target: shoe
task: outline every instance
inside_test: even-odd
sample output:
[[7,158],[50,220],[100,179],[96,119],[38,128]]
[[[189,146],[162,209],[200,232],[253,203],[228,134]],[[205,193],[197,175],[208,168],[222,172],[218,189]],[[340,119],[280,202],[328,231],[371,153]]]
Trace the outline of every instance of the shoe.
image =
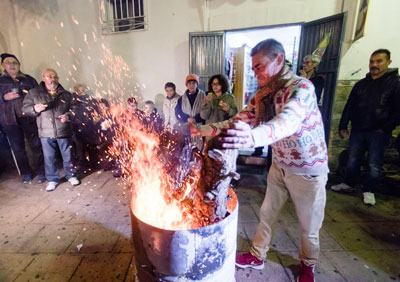
[[29,174],[25,174],[27,175],[24,175],[22,180],[23,184],[27,184],[32,182],[32,176]]
[[40,183],[44,183],[46,180],[46,178],[44,174],[40,174],[39,173],[37,182],[40,184]]
[[332,186],[331,185],[331,190],[337,192],[353,192],[354,190],[354,188],[344,183],[340,183],[340,184]]
[[364,199],[363,200],[364,204],[369,205],[375,205],[376,201],[375,198],[374,193],[368,192],[364,192],[363,195]]
[[257,269],[259,270],[264,268],[264,264],[263,260],[259,260],[258,258],[254,256],[249,252],[248,253],[242,254],[236,254],[236,266],[240,267],[241,268],[250,268]]
[[297,282],[314,282],[314,266],[309,266],[305,265],[301,260],[300,268],[300,272],[298,277],[297,278]]
[[72,177],[67,180],[69,181],[71,185],[76,186],[80,184],[80,182],[76,177]]
[[49,192],[54,191],[56,188],[58,184],[57,182],[50,181],[46,186],[46,191]]

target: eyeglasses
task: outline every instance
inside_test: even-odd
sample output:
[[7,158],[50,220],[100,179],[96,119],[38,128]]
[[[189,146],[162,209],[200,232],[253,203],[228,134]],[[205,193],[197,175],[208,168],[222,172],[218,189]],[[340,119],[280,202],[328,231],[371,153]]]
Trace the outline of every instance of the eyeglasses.
[[16,61],[12,61],[14,62],[4,62],[4,64],[9,65],[18,65],[20,64]]
[[212,83],[212,86],[219,86],[221,84],[217,83]]
[[59,77],[57,76],[43,76],[50,79],[59,79]]

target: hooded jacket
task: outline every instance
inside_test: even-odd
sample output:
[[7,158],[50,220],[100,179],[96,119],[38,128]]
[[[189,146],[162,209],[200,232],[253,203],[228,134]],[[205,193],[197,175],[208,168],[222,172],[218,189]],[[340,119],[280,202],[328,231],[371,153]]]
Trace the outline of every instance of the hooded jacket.
[[365,131],[382,130],[389,133],[394,129],[398,122],[400,93],[400,79],[398,73],[398,68],[390,69],[383,75],[376,79],[372,79],[371,75],[368,73],[365,78],[356,83],[351,92],[345,107],[343,111],[339,126],[339,130],[347,129],[349,121],[351,124],[351,129],[357,131]]
[[[28,116],[36,117],[39,135],[39,137],[52,138],[64,138],[72,136],[72,128],[71,124],[72,116],[72,112],[75,106],[72,94],[66,90],[59,84],[57,88],[57,95],[54,97],[47,92],[45,86],[44,82],[41,82],[38,88],[33,89],[29,91],[24,100],[22,110]],[[37,113],[34,108],[34,104],[47,104],[47,107],[43,112]],[[68,115],[70,121],[68,122],[62,123],[58,117],[64,114]]]
[[[4,126],[11,125],[18,125],[17,119],[25,116],[22,113],[22,107],[23,101],[29,90],[33,88],[38,87],[37,81],[32,77],[26,74],[19,72],[15,80],[6,72],[4,71],[0,77],[0,124]],[[21,97],[11,100],[5,100],[3,96],[14,88],[18,88],[18,92]],[[29,117],[30,122],[35,122],[35,118]]]

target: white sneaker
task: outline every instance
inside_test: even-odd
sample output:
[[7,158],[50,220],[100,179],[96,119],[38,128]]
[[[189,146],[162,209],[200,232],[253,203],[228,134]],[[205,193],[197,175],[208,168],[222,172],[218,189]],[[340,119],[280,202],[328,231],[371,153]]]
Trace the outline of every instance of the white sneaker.
[[332,186],[331,185],[331,190],[337,192],[353,192],[354,190],[355,189],[350,186],[344,183],[340,183],[340,184]]
[[57,182],[50,181],[46,186],[46,191],[49,192],[54,191],[56,188],[58,184]]
[[367,205],[375,205],[376,201],[375,198],[374,193],[368,192],[364,192],[363,195],[364,197],[363,202]]
[[69,181],[71,185],[76,186],[80,184],[80,182],[76,177],[72,177],[69,179],[67,180]]

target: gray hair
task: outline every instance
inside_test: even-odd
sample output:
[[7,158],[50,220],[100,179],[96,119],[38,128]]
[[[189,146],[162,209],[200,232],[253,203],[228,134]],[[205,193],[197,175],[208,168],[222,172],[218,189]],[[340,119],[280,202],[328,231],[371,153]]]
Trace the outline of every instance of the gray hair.
[[321,62],[321,58],[317,55],[311,54],[307,55],[303,58],[303,62],[304,61],[308,59],[310,59],[312,62],[317,64],[317,65]]
[[267,39],[260,42],[251,50],[251,54],[249,55],[253,56],[261,52],[263,55],[267,56],[270,60],[274,60],[280,53],[283,54],[285,60],[285,51],[282,44],[276,40],[274,39]]

